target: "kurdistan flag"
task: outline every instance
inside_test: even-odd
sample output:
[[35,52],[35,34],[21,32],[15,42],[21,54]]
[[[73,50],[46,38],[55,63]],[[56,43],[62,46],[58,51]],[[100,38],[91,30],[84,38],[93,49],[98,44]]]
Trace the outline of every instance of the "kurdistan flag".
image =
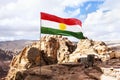
[[81,33],[82,22],[80,20],[73,18],[61,18],[54,15],[49,14],[42,12],[41,13],[41,33],[46,34],[60,35],[67,36],[71,36],[75,37],[79,39],[83,39],[84,37],[82,31]]

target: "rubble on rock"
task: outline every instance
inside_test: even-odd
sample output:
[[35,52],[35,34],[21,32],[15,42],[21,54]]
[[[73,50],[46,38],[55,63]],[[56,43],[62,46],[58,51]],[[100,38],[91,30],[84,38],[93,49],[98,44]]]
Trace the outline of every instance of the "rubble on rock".
[[[34,69],[38,71],[36,72],[30,73],[32,74],[36,74],[40,72],[39,70],[41,67],[41,66],[60,63],[73,62],[78,62],[78,58],[79,59],[88,55],[89,54],[93,54],[95,55],[103,61],[109,60],[111,58],[115,57],[113,51],[107,47],[107,45],[103,42],[99,41],[95,41],[87,39],[81,39],[78,43],[77,45],[67,39],[67,38],[60,36],[52,35],[54,36],[45,36],[40,39],[40,41],[35,42],[31,45],[26,47],[21,51],[19,55],[15,56],[11,62],[10,67],[10,69],[6,78],[6,80],[23,80],[23,78],[25,78],[27,74],[24,72],[29,71],[31,70],[29,69]],[[41,80],[40,76],[36,75],[36,78],[35,76],[30,76],[24,80]],[[48,69],[48,73],[51,73],[50,69],[49,71]],[[29,78],[34,78],[35,77],[35,79],[31,79]]]

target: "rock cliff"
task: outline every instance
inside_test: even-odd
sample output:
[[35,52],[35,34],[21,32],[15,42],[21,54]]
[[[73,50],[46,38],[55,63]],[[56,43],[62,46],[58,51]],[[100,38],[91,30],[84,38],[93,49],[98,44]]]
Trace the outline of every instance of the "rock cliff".
[[40,41],[35,42],[31,45],[26,47],[21,51],[19,55],[15,56],[12,60],[10,65],[10,69],[8,74],[6,80],[10,80],[10,79],[14,80],[16,79],[16,75],[19,71],[20,72],[27,70],[27,69],[39,66],[54,64],[64,62],[66,61],[67,62],[66,58],[67,59],[66,55],[68,55],[72,53],[75,49],[75,44],[74,44],[66,38],[64,38],[61,36],[44,36],[46,37],[42,37]]
[[[108,48],[104,42],[95,41],[87,39],[80,40],[77,45],[72,42],[66,38],[61,36],[57,36],[56,35],[52,36],[45,36],[40,39],[40,41],[35,42],[31,45],[30,46],[26,46],[19,54],[20,55],[15,56],[12,60],[10,65],[10,69],[6,78],[6,80],[43,80],[41,75],[46,75],[47,73],[47,77],[52,79],[45,79],[46,80],[53,80],[50,75],[53,75],[48,73],[52,73],[52,71],[48,69],[42,69],[44,71],[41,71],[41,66],[49,65],[54,64],[60,63],[58,64],[69,62],[78,62],[78,60],[82,57],[87,56],[89,54],[93,54],[95,55],[103,61],[109,60],[111,58],[115,57],[113,51],[110,51],[112,50]],[[44,72],[43,74],[41,73]],[[31,75],[33,76],[30,76]]]

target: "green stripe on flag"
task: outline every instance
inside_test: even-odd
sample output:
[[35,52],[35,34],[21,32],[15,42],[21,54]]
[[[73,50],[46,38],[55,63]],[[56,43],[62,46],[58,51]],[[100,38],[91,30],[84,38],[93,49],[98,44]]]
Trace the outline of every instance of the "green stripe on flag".
[[63,30],[56,29],[45,27],[41,27],[41,33],[46,34],[60,35],[67,36],[71,36],[75,37],[79,39],[84,39],[86,37],[84,37],[82,32],[75,32]]

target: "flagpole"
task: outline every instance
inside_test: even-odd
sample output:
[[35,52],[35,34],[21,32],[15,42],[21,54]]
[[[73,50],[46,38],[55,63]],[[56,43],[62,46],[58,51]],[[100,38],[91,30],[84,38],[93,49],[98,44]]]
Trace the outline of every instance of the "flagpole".
[[[40,37],[39,35],[40,43],[40,50],[41,51],[41,20],[42,22],[41,17],[41,11],[40,13]],[[41,61],[42,57],[41,53],[40,51],[40,66],[41,66]],[[40,75],[41,73],[41,67],[40,68]]]
[[40,39],[41,37],[41,11],[40,13]]

